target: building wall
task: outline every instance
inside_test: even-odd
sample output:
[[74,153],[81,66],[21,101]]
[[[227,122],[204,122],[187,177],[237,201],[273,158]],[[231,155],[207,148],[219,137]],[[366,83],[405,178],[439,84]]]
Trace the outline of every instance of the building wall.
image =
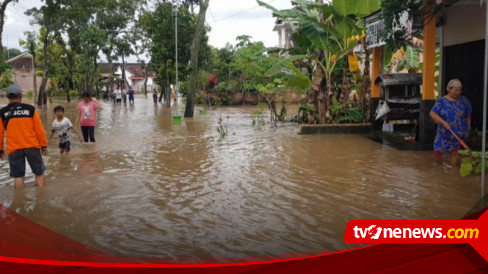
[[442,44],[444,47],[459,44],[485,39],[485,35],[486,15],[485,13],[487,7],[483,5],[480,8],[479,2],[471,2],[460,1],[459,3],[448,8],[444,11],[442,15],[446,23],[442,26],[443,32],[442,36],[443,38]]
[[[27,72],[15,71],[15,73],[13,77],[13,80],[15,84],[19,85],[24,92],[28,91],[32,91],[34,90],[33,79],[33,73],[31,72]],[[38,78],[37,81],[37,85],[39,88],[40,82],[40,78]]]
[[[24,92],[30,91],[34,91],[33,80],[34,73],[32,67],[32,57],[28,56],[24,56],[26,57],[21,57],[16,59],[8,63],[13,67],[14,71],[13,80],[15,84],[19,85]],[[41,77],[38,77],[37,82],[37,86],[39,90],[41,79]]]
[[[140,79],[142,80],[134,80],[132,86],[136,93],[143,93],[144,89],[144,79]],[[151,92],[153,88],[157,88],[157,87],[151,77],[149,77],[147,83],[147,88],[148,92]]]

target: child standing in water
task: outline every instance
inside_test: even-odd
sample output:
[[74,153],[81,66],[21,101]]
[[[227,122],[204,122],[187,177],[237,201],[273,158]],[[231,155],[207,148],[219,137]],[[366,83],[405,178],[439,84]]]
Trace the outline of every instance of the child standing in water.
[[77,107],[78,111],[78,114],[75,125],[76,124],[80,123],[84,141],[85,143],[90,142],[94,143],[95,141],[94,135],[95,123],[96,125],[95,116],[95,110],[101,110],[102,108],[95,97],[91,98],[89,92],[84,92],[82,96],[83,101],[79,103]]
[[59,139],[59,146],[61,154],[65,153],[69,153],[70,149],[71,137],[71,130],[76,134],[82,143],[82,138],[74,128],[71,122],[68,118],[64,117],[64,108],[61,106],[57,106],[54,108],[54,112],[57,118],[53,121],[51,133],[49,140],[49,143],[56,132],[58,133]]
[[153,91],[153,100],[155,104],[157,104],[158,96],[157,90],[154,88]]

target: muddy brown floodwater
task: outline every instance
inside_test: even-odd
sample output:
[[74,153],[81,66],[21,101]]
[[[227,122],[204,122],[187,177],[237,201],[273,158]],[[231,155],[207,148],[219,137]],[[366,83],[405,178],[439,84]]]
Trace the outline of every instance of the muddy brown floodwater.
[[[357,135],[297,135],[297,124],[283,123],[273,130],[269,125],[258,127],[252,125],[252,115],[258,106],[220,108],[201,115],[197,106],[195,117],[176,124],[171,120],[178,107],[169,108],[153,104],[152,99],[138,96],[134,105],[116,105],[103,101],[104,109],[98,115],[95,145],[84,145],[74,140],[71,154],[59,156],[56,136],[44,158],[47,170],[47,188],[34,188],[32,175],[27,177],[29,183],[25,190],[14,191],[8,173],[8,162],[0,159],[0,202],[20,214],[56,232],[93,247],[118,256],[137,258],[218,258],[283,254],[346,248],[343,237],[347,222],[352,219],[443,219],[462,218],[480,199],[479,176],[461,177],[454,171],[433,165],[432,151],[400,151]],[[54,116],[52,109],[58,104],[64,105],[67,117],[75,122],[77,104],[55,101],[40,111],[45,128],[49,132]],[[222,139],[217,131],[218,113],[228,122],[228,136]],[[3,96],[0,105],[7,104]]]

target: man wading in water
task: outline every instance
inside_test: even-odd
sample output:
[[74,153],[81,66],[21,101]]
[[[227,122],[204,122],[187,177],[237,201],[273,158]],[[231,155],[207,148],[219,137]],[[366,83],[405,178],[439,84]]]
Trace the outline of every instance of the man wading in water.
[[3,159],[5,155],[4,150],[4,131],[6,131],[6,138],[8,159],[10,167],[10,176],[14,178],[14,189],[25,188],[24,178],[25,180],[25,161],[27,160],[35,176],[35,182],[37,186],[44,187],[46,182],[44,171],[45,169],[41,153],[47,155],[47,138],[37,110],[31,105],[21,103],[22,99],[22,89],[17,85],[10,85],[6,91],[9,104],[0,110],[0,159]]

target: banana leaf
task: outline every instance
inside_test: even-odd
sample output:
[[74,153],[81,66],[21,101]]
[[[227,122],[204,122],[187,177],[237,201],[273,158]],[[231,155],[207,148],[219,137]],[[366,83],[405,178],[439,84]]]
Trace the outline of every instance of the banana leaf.
[[304,13],[305,12],[295,9],[289,9],[279,10],[268,4],[259,0],[257,0],[258,5],[266,8],[272,11],[274,16],[280,18],[292,26],[293,26],[293,23],[291,19],[296,19],[301,18]]
[[332,3],[335,8],[343,15],[355,15],[358,17],[363,17],[367,15],[380,9],[380,0],[333,0]]
[[300,71],[297,67],[292,64],[288,68],[292,69],[295,74],[290,76],[287,82],[287,86],[296,88],[301,89],[306,89],[310,88],[311,84],[311,82],[309,78]]
[[304,22],[302,26],[302,31],[303,35],[305,35],[312,44],[319,49],[326,49],[330,44],[330,40],[327,33],[319,24],[310,22]]
[[407,62],[411,68],[418,68],[419,66],[419,56],[418,51],[413,48],[409,46],[405,51],[405,58]]
[[298,55],[294,56],[291,56],[275,64],[269,69],[264,73],[265,77],[269,77],[274,75],[283,71],[283,69],[290,68],[290,65],[295,61],[303,59],[308,57],[305,55]]

